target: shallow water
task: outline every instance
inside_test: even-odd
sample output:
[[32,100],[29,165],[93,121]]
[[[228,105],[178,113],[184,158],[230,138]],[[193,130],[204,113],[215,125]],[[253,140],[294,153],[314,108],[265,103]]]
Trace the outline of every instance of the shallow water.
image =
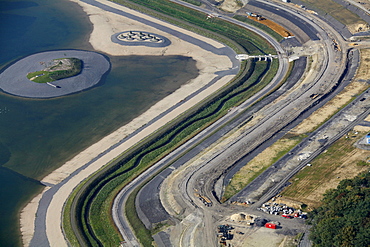
[[[0,211],[2,224],[0,224],[0,246],[21,246],[18,213],[25,203],[43,188],[38,180],[90,145],[142,113],[153,104],[178,88],[185,82],[196,76],[198,72],[192,59],[180,56],[158,57],[128,56],[130,57],[109,57],[112,64],[112,69],[106,78],[95,87],[87,91],[64,97],[44,100],[27,99],[0,93]],[[0,69],[22,57],[42,51],[58,49],[76,49],[93,50],[87,42],[92,27],[85,14],[77,4],[64,0],[53,1],[45,0],[18,1],[14,0],[0,0]]]

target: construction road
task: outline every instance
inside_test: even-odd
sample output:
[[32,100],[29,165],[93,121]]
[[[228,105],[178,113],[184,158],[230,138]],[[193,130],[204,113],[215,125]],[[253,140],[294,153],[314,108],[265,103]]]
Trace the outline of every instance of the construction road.
[[[183,232],[180,236],[175,237],[169,233],[163,232],[154,236],[158,246],[193,246],[188,244],[196,242],[196,246],[217,246],[216,225],[226,216],[240,211],[239,206],[228,204],[220,204],[217,185],[226,183],[222,180],[228,176],[234,165],[244,159],[251,159],[250,155],[259,153],[266,147],[265,143],[270,142],[304,119],[311,112],[321,106],[350,83],[358,65],[359,57],[357,50],[349,52],[350,47],[347,46],[348,31],[337,30],[321,19],[297,9],[291,9],[284,5],[278,3],[262,1],[250,1],[245,8],[257,9],[295,20],[296,27],[302,35],[296,38],[302,44],[310,40],[318,42],[321,49],[318,55],[320,61],[319,68],[315,73],[309,74],[303,83],[299,78],[294,78],[294,86],[285,88],[282,100],[272,102],[267,100],[248,108],[251,102],[244,104],[245,108],[234,109],[221,120],[222,124],[217,123],[177,150],[172,159],[163,160],[162,166],[170,166],[142,188],[136,200],[137,213],[145,225],[150,228],[156,223],[170,221]],[[247,200],[251,194],[255,192],[255,206],[242,210],[265,216],[254,209],[280,191],[288,179],[303,167],[310,160],[319,154],[328,146],[365,118],[369,113],[367,100],[360,101],[360,97],[367,99],[368,95],[363,94],[350,106],[359,109],[355,121],[348,121],[323,145],[316,147],[309,159],[290,168],[290,172],[265,186],[263,182],[274,174],[283,166],[278,163],[272,166],[256,180],[257,184],[253,184],[236,196],[235,200]],[[172,185],[178,192],[174,196],[178,204],[182,206],[181,216],[171,213],[171,205],[164,205],[160,193],[163,180],[176,171],[177,177]],[[237,138],[230,138],[229,143],[210,155],[199,156],[200,152],[220,140],[224,140],[237,127],[248,125],[252,118],[258,119],[252,126],[245,128]],[[211,7],[207,10],[182,2],[176,2],[196,9],[242,26],[248,26],[219,12],[215,14],[215,9]],[[288,219],[284,225],[285,229],[306,231],[302,221],[297,224],[290,224]],[[296,159],[295,154],[312,142],[306,139],[289,155]],[[327,125],[342,118],[345,111],[353,112],[353,108],[346,108],[333,117]],[[187,164],[194,157],[201,161],[200,165],[194,166]],[[199,194],[211,200],[211,206],[205,204],[199,198]],[[285,52],[281,45],[274,42],[274,47],[284,56]],[[230,117],[235,112],[244,113],[237,118]],[[300,246],[309,246],[309,241],[305,238]],[[332,39],[336,41],[340,49],[333,45]],[[311,135],[310,140],[321,132],[316,132]],[[281,164],[288,161],[282,159]],[[252,100],[259,100],[257,96]],[[208,2],[205,6],[211,6]],[[282,221],[280,217],[276,219]]]

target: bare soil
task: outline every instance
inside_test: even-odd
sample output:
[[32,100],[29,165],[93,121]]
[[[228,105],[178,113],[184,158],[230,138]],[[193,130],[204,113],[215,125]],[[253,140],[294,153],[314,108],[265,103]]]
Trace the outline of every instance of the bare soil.
[[358,94],[365,90],[369,87],[368,81],[370,77],[370,49],[361,49],[361,62],[355,78],[353,82],[349,85],[339,94],[330,101],[324,106],[319,109],[312,114],[289,133],[298,135],[310,132],[314,130],[318,125],[322,123],[328,118],[335,113],[338,109],[346,104],[351,100]]
[[302,2],[307,3],[306,8],[311,8],[308,6],[314,6],[317,8],[330,15],[337,20],[347,26],[352,33],[360,32],[366,30],[358,30],[359,25],[363,25],[365,26],[368,24],[357,15],[350,11],[345,7],[331,0],[319,0],[321,1],[313,0],[302,0]]
[[[339,94],[325,105],[316,111],[299,125],[293,129],[284,137],[258,155],[251,161],[242,168],[239,172],[235,174],[229,185],[225,190],[225,195],[234,194],[248,184],[248,180],[251,178],[260,170],[271,165],[281,151],[295,145],[295,141],[287,139],[290,136],[297,136],[311,132],[318,126],[324,122],[343,106],[352,100],[355,96],[370,87],[367,82],[370,77],[370,49],[363,49],[361,52],[361,62],[354,81],[349,85]],[[333,172],[332,178],[327,179],[321,177],[322,181],[319,180],[311,181],[312,178],[308,178],[302,182],[301,186],[297,187],[290,186],[290,193],[293,193],[289,198],[291,202],[296,201],[296,205],[304,203],[313,207],[317,206],[323,194],[327,189],[336,187],[340,180],[349,177],[353,177],[363,170],[363,167],[359,167],[354,164],[353,167],[348,165],[336,167],[329,167],[328,169]],[[343,157],[343,163],[352,161],[361,160],[363,153],[368,151],[358,149],[358,153],[351,154],[351,158]],[[308,195],[305,187],[313,183],[321,184],[317,186]],[[369,132],[370,127],[356,126],[355,130]],[[296,175],[292,180],[293,182],[299,180]],[[312,168],[311,166],[304,169]],[[321,183],[326,180],[325,184]]]
[[288,37],[293,35],[288,31],[288,30],[276,23],[270,20],[265,18],[266,17],[260,18],[248,16],[248,18],[260,23],[270,28],[277,33],[283,37]]
[[67,70],[72,69],[73,63],[71,59],[66,58],[64,59],[56,59],[52,61],[51,62],[51,63],[48,67],[43,70],[45,71],[54,71]]
[[224,0],[220,6],[220,9],[224,11],[233,13],[242,8],[243,7],[243,3],[242,5],[241,1],[235,0]]
[[336,188],[341,180],[355,177],[358,174],[368,169],[370,165],[367,161],[370,156],[370,151],[360,149],[355,147],[354,143],[364,136],[367,132],[357,132],[351,131],[348,135],[344,136],[325,152],[312,161],[312,167],[306,167],[302,170],[294,177],[290,181],[292,184],[281,193],[287,198],[307,204],[311,209],[319,206],[324,193],[329,189]]

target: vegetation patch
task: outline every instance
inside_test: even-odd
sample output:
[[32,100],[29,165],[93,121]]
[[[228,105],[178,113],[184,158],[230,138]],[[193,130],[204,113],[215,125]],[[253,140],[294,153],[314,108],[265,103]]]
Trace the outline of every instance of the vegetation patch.
[[339,4],[332,0],[323,0],[319,1],[315,0],[302,0],[302,2],[306,4],[308,8],[313,8],[317,9],[324,14],[326,13],[328,14],[343,24],[347,26],[349,26],[357,24],[367,24],[359,16],[352,12],[347,9],[346,7]]
[[[300,201],[312,208],[318,207],[320,204],[324,194],[327,190],[335,188],[341,180],[348,178],[352,178],[361,172],[366,170],[370,167],[367,161],[370,155],[370,151],[356,148],[354,144],[367,133],[352,132],[352,131],[340,139],[336,142],[323,153],[316,158],[311,162],[311,166],[307,166],[291,179],[291,185],[285,189],[282,193],[283,196],[289,199]],[[368,164],[367,166],[364,162]]]
[[201,4],[201,1],[195,0],[184,0],[182,1],[190,3],[196,6],[201,6],[202,2]]
[[250,183],[264,171],[283,156],[287,153],[303,139],[303,136],[285,136],[277,141],[270,147],[266,149],[259,154],[239,170],[233,177],[230,183],[226,186],[222,201],[226,201],[236,194],[246,186]]
[[46,83],[78,75],[82,69],[82,61],[77,58],[58,58],[60,59],[55,59],[50,62],[50,65],[47,65],[47,67],[41,71],[32,72],[27,74],[27,78],[32,81],[39,83]]
[[[114,165],[101,174],[91,184],[85,192],[80,198],[82,211],[78,213],[77,217],[82,233],[88,241],[90,243],[99,241],[104,246],[114,244],[117,240],[117,231],[113,225],[111,217],[111,204],[115,196],[122,187],[132,179],[169,152],[193,136],[196,131],[200,131],[217,119],[226,113],[229,108],[242,102],[251,94],[253,90],[267,84],[266,78],[272,78],[265,75],[270,68],[270,62],[266,61],[260,61],[250,70],[241,77],[238,82],[209,103],[181,121],[181,124],[175,125],[167,131],[148,142],[131,154],[122,158]],[[141,232],[138,237],[142,236],[141,242],[148,242],[144,225],[136,223],[134,212],[125,212],[134,221],[129,222],[134,226],[135,232]],[[135,209],[127,205],[125,208],[130,211]]]
[[323,198],[321,206],[310,213],[309,218],[312,225],[310,238],[313,242],[314,246],[320,247],[333,246],[370,246],[370,173],[367,171],[351,179],[346,179],[340,182],[336,189],[332,189],[326,192]]
[[[268,84],[276,73],[278,66],[278,60],[266,61],[242,63],[240,73],[223,89],[219,91],[216,97],[206,99],[203,103],[164,128],[156,132],[149,138],[121,157],[113,164],[106,166],[104,170],[96,176],[89,180],[89,184],[78,199],[78,205],[71,211],[76,211],[75,223],[70,224],[77,224],[78,230],[88,244],[94,246],[111,246],[116,244],[119,239],[119,235],[111,217],[111,207],[113,199],[120,189],[150,166],[174,149],[225,114],[232,107],[236,106]],[[145,5],[146,7],[130,2],[115,0],[118,2],[156,17],[220,41],[230,46],[238,52],[245,53],[245,49],[249,54],[266,54],[275,52],[273,48],[261,37],[252,33],[245,29],[215,18],[210,21],[206,21],[206,15],[201,13],[167,1],[158,0],[154,1],[144,0],[135,2]],[[145,246],[149,246],[150,239],[144,225],[138,219],[133,205],[134,201],[134,192],[127,203],[125,212],[139,239]],[[172,15],[179,19],[174,19]]]
[[137,195],[137,194],[142,187],[140,186],[132,192],[126,203],[125,207],[127,207],[126,213],[126,217],[130,220],[129,221],[135,232],[135,236],[139,239],[141,244],[144,246],[152,246],[152,242],[155,241],[153,240],[151,231],[147,229],[138,216],[136,210],[135,203],[135,199]]

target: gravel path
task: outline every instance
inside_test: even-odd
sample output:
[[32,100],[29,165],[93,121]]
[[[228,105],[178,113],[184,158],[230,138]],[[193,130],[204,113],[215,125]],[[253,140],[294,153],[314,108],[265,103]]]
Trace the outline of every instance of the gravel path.
[[[106,57],[96,52],[76,50],[59,50],[57,51],[51,51],[34,54],[20,60],[8,67],[4,72],[0,74],[0,89],[7,93],[18,96],[32,98],[49,98],[63,96],[85,90],[98,84],[102,77],[110,68],[110,64]],[[30,72],[33,72],[42,70],[46,67],[41,62],[49,62],[54,59],[61,58],[68,58],[71,57],[76,57],[83,61],[83,68],[80,74],[75,76],[59,80],[52,82],[53,85],[60,86],[56,88],[45,83],[37,83],[30,80],[25,76]]]

